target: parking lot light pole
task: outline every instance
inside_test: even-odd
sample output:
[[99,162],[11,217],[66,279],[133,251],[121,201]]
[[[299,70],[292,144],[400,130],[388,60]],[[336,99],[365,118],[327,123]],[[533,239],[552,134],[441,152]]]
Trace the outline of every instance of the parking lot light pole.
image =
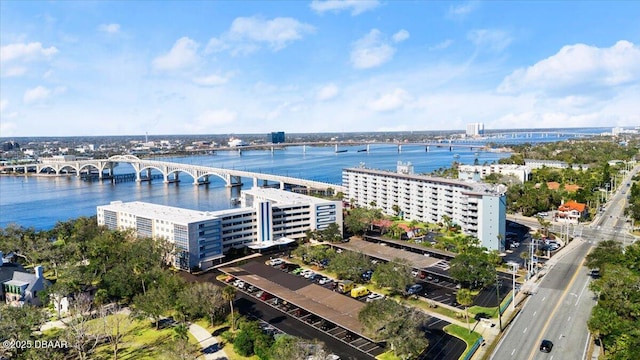
[[499,323],[499,331],[502,332],[502,326],[501,309],[500,292],[499,288],[500,284],[499,277],[496,273],[496,287],[498,303],[498,307]]

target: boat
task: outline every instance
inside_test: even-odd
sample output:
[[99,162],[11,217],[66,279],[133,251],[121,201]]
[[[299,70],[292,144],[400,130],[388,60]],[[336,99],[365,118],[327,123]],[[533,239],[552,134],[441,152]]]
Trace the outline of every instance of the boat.
[[348,151],[349,150],[344,149],[346,150],[336,150],[335,153],[344,153]]
[[369,150],[365,149],[361,149],[357,150],[357,152],[366,152]]

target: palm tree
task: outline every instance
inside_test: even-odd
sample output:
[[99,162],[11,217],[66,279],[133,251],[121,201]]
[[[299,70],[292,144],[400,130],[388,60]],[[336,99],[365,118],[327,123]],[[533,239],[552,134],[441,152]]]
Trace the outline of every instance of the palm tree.
[[462,288],[457,291],[456,297],[456,301],[465,307],[465,314],[467,322],[469,333],[471,333],[470,325],[469,323],[468,306],[473,304],[473,297],[470,290],[465,288]]
[[222,294],[224,299],[229,302],[231,311],[231,323],[232,331],[236,330],[235,329],[234,317],[233,302],[235,298],[237,290],[235,287],[231,286],[226,286],[223,290]]
[[174,336],[176,339],[180,339],[187,340],[188,338],[189,327],[184,323],[179,323],[173,327],[174,332]]
[[527,269],[527,263],[530,256],[528,251],[524,251],[520,253],[520,259],[521,257],[524,261],[523,267],[526,269]]

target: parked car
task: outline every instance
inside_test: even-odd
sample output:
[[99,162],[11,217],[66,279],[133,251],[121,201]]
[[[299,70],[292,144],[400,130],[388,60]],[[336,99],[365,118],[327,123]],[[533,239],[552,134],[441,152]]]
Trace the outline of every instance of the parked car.
[[237,279],[239,280],[237,280],[232,284],[235,286],[242,289],[243,287],[244,289],[245,283],[245,282],[241,280]]
[[279,258],[275,258],[277,259],[273,259],[269,260],[269,265],[273,266],[277,266],[283,264],[284,262],[285,261]]
[[423,286],[419,284],[415,284],[410,286],[406,289],[408,295],[413,295],[417,294],[423,290]]
[[419,273],[417,270],[413,270],[411,273],[412,276],[414,277],[418,277]]
[[368,270],[362,273],[362,279],[365,281],[370,281],[372,276],[373,272],[372,270]]
[[371,302],[377,300],[384,299],[384,295],[375,293],[372,293],[368,295],[366,299],[366,302]]
[[371,293],[370,292],[366,287],[362,286],[354,288],[353,288],[350,293],[351,297],[354,298],[358,298],[369,295]]
[[329,283],[333,281],[333,280],[327,277],[323,277],[318,281],[320,285],[324,285]]
[[316,275],[317,274],[312,271],[310,271],[308,272],[303,275],[305,278],[310,279],[311,277]]
[[299,267],[297,268],[291,272],[291,273],[295,275],[299,275],[304,271],[306,271],[303,268]]

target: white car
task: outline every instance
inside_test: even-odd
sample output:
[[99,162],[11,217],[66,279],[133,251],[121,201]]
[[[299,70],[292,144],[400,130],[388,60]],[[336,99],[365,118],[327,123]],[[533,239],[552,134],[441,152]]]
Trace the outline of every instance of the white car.
[[285,262],[282,259],[278,258],[274,259],[271,259],[269,262],[270,265],[273,266],[277,266],[282,264]]
[[244,288],[245,284],[245,282],[241,280],[237,280],[232,284],[235,286],[240,288]]
[[320,279],[318,283],[321,285],[327,284],[333,281],[332,279],[325,277],[324,277]]
[[312,270],[308,269],[301,271],[299,275],[303,277],[308,278],[313,272]]
[[303,275],[304,277],[304,278],[308,279],[315,275],[316,274],[312,271],[310,271],[308,272]]
[[374,293],[370,293],[366,298],[366,302],[371,302],[377,300],[384,299],[385,296],[380,294]]

